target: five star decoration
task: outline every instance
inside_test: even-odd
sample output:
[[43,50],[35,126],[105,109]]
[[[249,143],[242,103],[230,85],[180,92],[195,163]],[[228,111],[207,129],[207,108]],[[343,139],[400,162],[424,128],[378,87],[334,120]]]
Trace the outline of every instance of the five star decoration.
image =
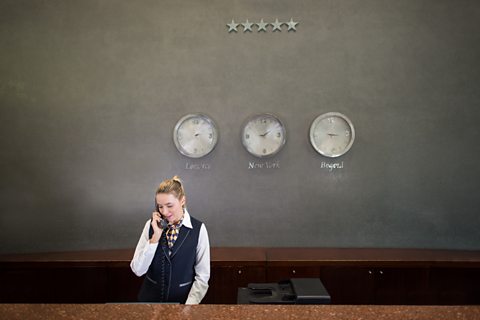
[[285,23],[288,25],[288,31],[292,31],[290,30],[296,31],[296,25],[300,22],[294,22],[292,18],[291,18],[289,22]]
[[289,22],[279,22],[277,17],[274,22],[270,23],[266,23],[263,18],[257,23],[253,23],[246,19],[246,21],[242,23],[236,23],[233,18],[231,22],[227,24],[228,30],[229,33],[234,32],[238,32],[238,26],[241,24],[243,27],[243,33],[249,32],[253,32],[252,26],[257,26],[257,32],[268,32],[267,28],[270,24],[272,27],[272,32],[277,32],[275,31],[282,32],[282,25],[287,25],[287,31],[296,31],[296,27],[300,22],[295,22],[292,17]]
[[275,32],[276,30],[281,31],[281,25],[284,23],[280,23],[277,18],[275,21],[275,22],[272,23],[273,28],[272,31]]
[[229,33],[233,31],[236,32],[237,32],[237,28],[239,24],[235,23],[233,19],[232,19],[231,23],[227,24],[227,25],[229,28],[228,33],[229,31]]
[[248,19],[247,19],[245,23],[242,23],[242,24],[244,28],[244,32],[250,31],[251,33],[252,31],[252,27],[253,23],[250,23]]
[[259,23],[257,23],[258,28],[258,32],[262,31],[266,32],[267,31],[266,27],[270,24],[269,23],[265,23],[263,19],[263,17]]

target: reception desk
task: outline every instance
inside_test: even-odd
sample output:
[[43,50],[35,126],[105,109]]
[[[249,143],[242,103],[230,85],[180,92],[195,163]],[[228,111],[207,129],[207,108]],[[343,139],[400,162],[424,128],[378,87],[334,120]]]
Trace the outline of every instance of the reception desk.
[[105,320],[114,319],[166,319],[167,314],[169,319],[200,320],[210,319],[225,320],[246,320],[250,319],[261,320],[310,320],[314,319],[331,320],[352,320],[356,319],[369,320],[436,320],[467,319],[471,320],[480,319],[480,306],[341,306],[275,306],[269,305],[265,306],[251,305],[199,305],[195,306],[173,305],[119,304],[95,304],[63,305],[59,304],[41,305],[8,304],[0,306],[0,315],[5,319],[13,320],[59,319],[72,320],[77,319],[88,320],[101,319]]
[[[214,247],[211,251],[211,272],[210,287],[203,303],[212,304],[236,304],[238,287],[245,287],[250,283],[274,282],[292,278],[320,278],[330,295],[332,304],[347,305],[480,305],[480,251],[401,249],[294,248],[244,248]],[[89,303],[134,302],[142,280],[133,274],[129,266],[134,249],[10,255],[0,255],[0,303]]]

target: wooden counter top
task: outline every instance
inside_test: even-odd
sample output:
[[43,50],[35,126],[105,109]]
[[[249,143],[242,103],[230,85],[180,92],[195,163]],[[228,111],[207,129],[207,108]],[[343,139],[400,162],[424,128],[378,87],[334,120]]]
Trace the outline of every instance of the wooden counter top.
[[[244,265],[272,265],[276,266],[289,265],[305,265],[322,263],[322,265],[346,265],[350,264],[358,266],[364,264],[371,266],[378,264],[385,266],[391,264],[409,266],[449,266],[453,264],[464,267],[480,267],[480,251],[450,250],[419,249],[383,248],[286,248],[236,247],[211,247],[211,258],[212,266],[221,266],[233,263],[240,263]],[[47,262],[51,265],[72,265],[76,264],[101,266],[108,264],[108,266],[124,266],[129,264],[134,252],[133,248],[128,249],[98,250],[84,251],[62,252],[0,255],[0,264],[14,263],[18,265],[24,263],[30,266]]]
[[[73,265],[104,266],[104,265],[113,266],[117,265],[122,266],[129,265],[134,253],[134,248],[128,249],[94,250],[81,251],[61,252],[34,253],[20,254],[8,254],[0,255],[0,264],[6,264],[13,263],[17,266],[26,265],[30,266],[35,265],[41,265],[47,263],[51,266],[60,265],[64,266]],[[265,248],[229,247],[211,247],[211,259],[212,265],[229,265],[233,262],[245,265],[264,265],[266,260]]]
[[86,320],[93,319],[165,319],[167,314],[171,319],[200,320],[210,319],[241,320],[253,319],[260,320],[279,320],[283,319],[294,320],[310,320],[314,319],[333,320],[347,319],[378,320],[402,320],[406,319],[417,320],[467,319],[471,320],[480,319],[480,306],[357,306],[341,305],[337,306],[303,305],[290,306],[280,305],[198,305],[194,306],[176,305],[123,304],[4,304],[0,306],[0,313],[4,319],[14,320],[19,319],[63,319],[67,320],[82,319]]
[[480,267],[480,251],[450,250],[426,249],[379,248],[268,248],[266,251],[266,259],[269,265],[274,265],[276,266],[298,264],[304,265],[322,263],[322,265],[334,265],[338,264],[359,266],[363,264],[370,266],[380,265],[385,266],[391,265],[400,266],[449,266],[453,264],[465,267]]

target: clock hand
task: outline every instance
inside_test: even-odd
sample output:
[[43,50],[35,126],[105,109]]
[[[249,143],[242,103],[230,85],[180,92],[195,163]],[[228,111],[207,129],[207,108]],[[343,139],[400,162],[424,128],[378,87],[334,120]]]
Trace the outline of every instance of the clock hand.
[[272,130],[268,130],[268,131],[264,133],[259,135],[259,136],[264,137]]
[[334,136],[338,136],[338,134],[330,133],[327,134],[331,137],[329,138],[333,138]]
[[264,133],[259,135],[260,136],[264,137],[274,129],[275,129],[279,126],[277,124],[275,127],[271,128]]

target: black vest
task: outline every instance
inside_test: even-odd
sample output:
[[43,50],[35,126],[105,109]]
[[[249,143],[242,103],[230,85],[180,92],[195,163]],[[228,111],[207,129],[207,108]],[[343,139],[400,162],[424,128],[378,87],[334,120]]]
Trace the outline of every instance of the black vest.
[[[186,227],[182,225],[179,231],[179,235],[174,245],[171,249],[170,255],[166,239],[166,232],[163,233],[153,259],[147,272],[138,296],[139,302],[160,302],[185,303],[187,299],[195,277],[196,250],[198,242],[200,230],[202,222],[190,216],[192,225],[192,229]],[[153,229],[150,225],[149,238],[153,236]]]

